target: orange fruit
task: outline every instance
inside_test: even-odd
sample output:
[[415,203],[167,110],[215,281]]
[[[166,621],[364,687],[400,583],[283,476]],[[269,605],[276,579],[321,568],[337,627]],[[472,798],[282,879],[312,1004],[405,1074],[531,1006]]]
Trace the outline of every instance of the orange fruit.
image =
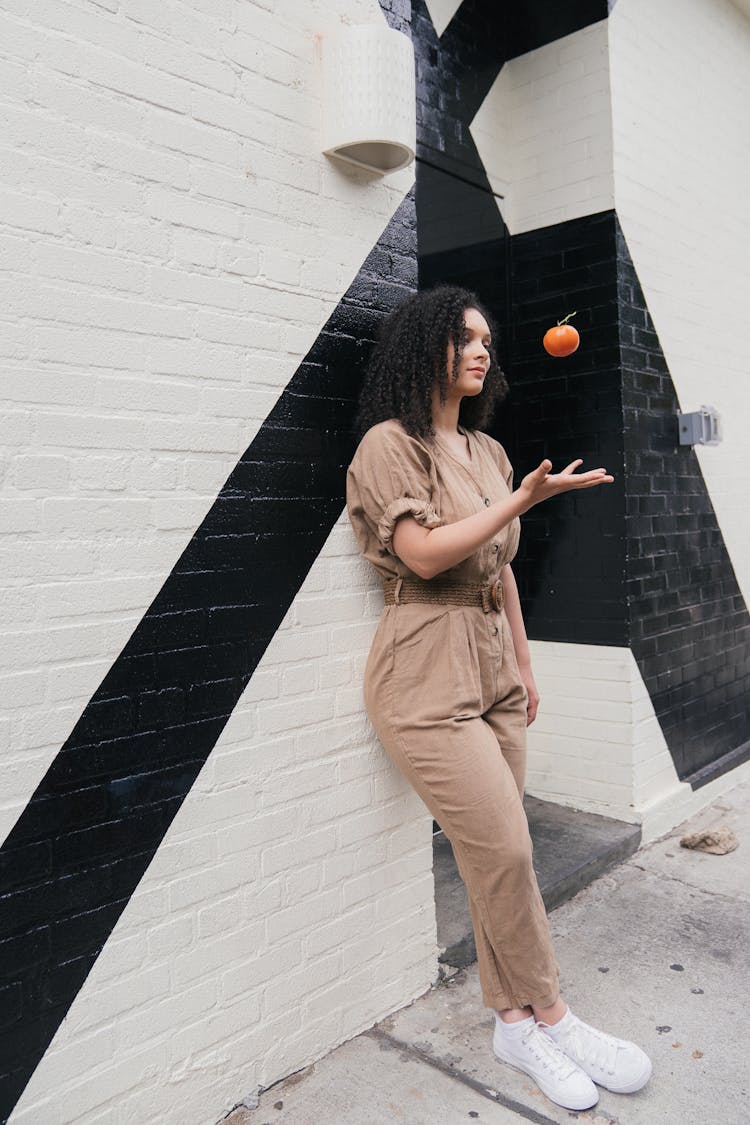
[[558,322],[556,326],[549,329],[543,337],[543,346],[548,353],[555,357],[564,357],[573,353],[579,347],[580,339],[578,331],[566,322],[577,313],[573,312]]

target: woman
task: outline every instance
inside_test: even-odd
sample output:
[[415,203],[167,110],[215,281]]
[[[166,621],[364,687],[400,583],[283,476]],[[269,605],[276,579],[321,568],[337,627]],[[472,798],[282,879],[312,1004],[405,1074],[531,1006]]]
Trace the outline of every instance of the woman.
[[559,493],[613,482],[603,467],[576,475],[579,458],[555,475],[546,459],[512,491],[513,470],[503,447],[483,431],[509,388],[494,356],[489,317],[472,292],[445,286],[415,294],[387,319],[364,380],[357,422],[359,444],[347,473],[347,509],[360,549],[384,580],[385,604],[366,664],[364,690],[367,713],[384,748],[423,800],[449,839],[469,897],[483,1000],[495,1013],[493,1048],[497,1057],[532,1076],[551,1100],[569,1109],[588,1109],[599,1100],[594,1081],[620,1093],[642,1088],[651,1073],[651,1062],[636,1045],[601,1033],[575,1017],[558,992],[559,968],[551,944],[547,917],[532,865],[532,848],[523,806],[527,725],[534,720],[539,701],[511,562],[518,548],[521,513]]

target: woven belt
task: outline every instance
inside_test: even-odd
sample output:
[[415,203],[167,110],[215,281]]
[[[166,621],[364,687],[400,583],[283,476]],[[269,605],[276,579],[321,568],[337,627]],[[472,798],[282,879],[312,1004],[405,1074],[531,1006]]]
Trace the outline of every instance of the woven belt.
[[504,590],[500,578],[493,583],[480,584],[451,582],[434,579],[428,580],[407,577],[384,580],[384,598],[386,606],[414,601],[465,606],[480,606],[486,614],[493,610],[500,612],[504,604]]

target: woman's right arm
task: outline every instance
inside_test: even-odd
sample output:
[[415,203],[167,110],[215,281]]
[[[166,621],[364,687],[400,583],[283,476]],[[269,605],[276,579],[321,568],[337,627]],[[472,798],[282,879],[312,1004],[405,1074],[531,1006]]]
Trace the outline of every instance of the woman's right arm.
[[393,548],[396,555],[417,575],[428,580],[453,567],[471,555],[514,519],[536,504],[561,492],[613,482],[614,478],[602,468],[578,475],[573,472],[574,467],[582,463],[580,458],[570,463],[562,473],[550,475],[551,462],[545,458],[539,467],[524,477],[518,489],[507,498],[455,523],[429,529],[422,526],[411,516],[405,515],[398,519],[393,535]]

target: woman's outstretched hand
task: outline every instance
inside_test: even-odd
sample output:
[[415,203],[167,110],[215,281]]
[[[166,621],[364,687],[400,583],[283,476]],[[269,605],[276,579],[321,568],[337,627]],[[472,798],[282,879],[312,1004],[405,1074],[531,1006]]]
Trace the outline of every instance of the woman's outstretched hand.
[[579,474],[574,473],[575,468],[583,463],[580,458],[568,464],[562,472],[551,475],[552,462],[548,459],[543,460],[539,467],[524,477],[519,486],[519,491],[528,498],[528,508],[557,494],[570,490],[586,488],[605,483],[613,483],[614,477],[606,473],[606,469],[600,468]]

